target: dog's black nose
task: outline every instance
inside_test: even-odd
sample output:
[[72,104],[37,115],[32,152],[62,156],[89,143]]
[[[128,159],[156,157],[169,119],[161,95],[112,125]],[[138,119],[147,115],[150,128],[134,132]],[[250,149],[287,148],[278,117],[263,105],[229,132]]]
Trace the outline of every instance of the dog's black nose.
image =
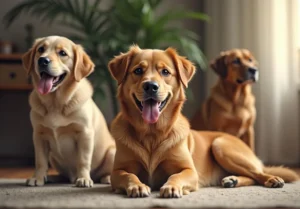
[[38,64],[40,67],[44,67],[48,66],[51,61],[49,58],[45,57],[40,57],[38,60]]
[[257,70],[256,68],[250,68],[252,67],[248,68],[248,72],[253,75],[256,75],[254,74],[258,71]]
[[155,82],[145,82],[143,85],[144,92],[151,95],[152,94],[158,93],[157,92],[159,88],[159,85]]

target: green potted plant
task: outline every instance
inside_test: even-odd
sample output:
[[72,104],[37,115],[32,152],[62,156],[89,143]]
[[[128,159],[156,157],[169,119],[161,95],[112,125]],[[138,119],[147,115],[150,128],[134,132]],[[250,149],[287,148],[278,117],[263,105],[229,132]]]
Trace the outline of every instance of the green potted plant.
[[[118,111],[118,105],[116,99],[116,86],[107,69],[107,64],[110,59],[121,52],[126,51],[131,44],[137,44],[142,48],[163,48],[169,46],[174,46],[198,65],[202,69],[206,69],[206,62],[205,57],[198,45],[198,36],[193,32],[186,29],[182,30],[182,27],[178,25],[181,20],[189,18],[204,21],[208,20],[207,15],[197,12],[191,12],[184,9],[172,9],[165,11],[161,14],[157,16],[157,9],[162,6],[163,0],[115,0],[111,2],[111,6],[106,9],[101,9],[101,0],[92,1],[86,0],[24,0],[13,8],[5,15],[3,20],[7,27],[11,25],[22,13],[27,13],[32,16],[37,17],[44,22],[59,24],[69,28],[75,32],[67,36],[73,41],[82,44],[93,60],[96,65],[95,72],[89,77],[93,84],[95,89],[95,97],[99,97],[103,99],[109,97],[112,102],[113,114],[116,115]],[[171,25],[176,21],[176,26]]]

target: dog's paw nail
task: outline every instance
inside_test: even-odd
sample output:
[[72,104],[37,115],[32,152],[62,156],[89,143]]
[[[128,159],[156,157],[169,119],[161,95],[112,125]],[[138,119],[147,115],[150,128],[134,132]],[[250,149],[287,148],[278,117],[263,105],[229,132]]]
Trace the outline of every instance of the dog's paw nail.
[[34,178],[27,179],[26,184],[28,186],[43,186],[45,184],[46,180],[46,178],[38,178],[32,177]]
[[[160,197],[167,198],[181,198],[183,196],[183,192],[182,188],[178,187],[180,186],[172,185],[163,185],[165,186],[161,187],[160,192]],[[185,192],[186,194],[186,191]]]
[[111,180],[110,175],[106,175],[108,176],[105,176],[100,179],[100,183],[103,184],[111,184]]
[[264,184],[266,187],[273,188],[281,188],[283,187],[285,182],[284,181],[282,178],[275,176],[273,176],[269,178]]
[[128,197],[132,197],[136,198],[141,197],[148,197],[151,193],[151,188],[144,184],[137,184],[129,186],[126,190],[127,194]]
[[76,187],[93,187],[93,181],[89,178],[78,178],[76,181]]
[[235,178],[237,177],[228,176],[230,177],[227,177],[223,178],[222,182],[222,186],[225,188],[231,188],[236,187],[236,186],[238,182],[239,181]]

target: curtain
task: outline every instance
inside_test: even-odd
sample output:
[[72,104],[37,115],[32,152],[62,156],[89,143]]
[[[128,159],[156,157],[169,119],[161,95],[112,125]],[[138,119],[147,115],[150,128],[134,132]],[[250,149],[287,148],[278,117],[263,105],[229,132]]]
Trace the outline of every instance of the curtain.
[[[299,31],[299,0],[205,0],[205,11],[211,18],[205,29],[205,51],[209,60],[217,56],[223,50],[227,50],[233,48],[248,48],[254,55],[259,63],[260,78],[259,82],[253,85],[253,90],[256,100],[257,117],[255,126],[256,142],[256,153],[266,164],[283,164],[295,166],[300,165],[299,112],[299,79],[298,50],[300,34]],[[206,74],[206,86],[208,95],[211,87],[215,84],[217,78],[211,69]]]

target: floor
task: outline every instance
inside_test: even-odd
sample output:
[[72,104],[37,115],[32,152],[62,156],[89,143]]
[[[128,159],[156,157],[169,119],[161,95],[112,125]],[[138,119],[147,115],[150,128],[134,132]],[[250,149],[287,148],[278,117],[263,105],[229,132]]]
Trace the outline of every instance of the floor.
[[[300,182],[296,184],[288,184],[282,189],[271,189],[258,186],[246,187],[225,190],[222,188],[204,188],[181,199],[165,200],[157,197],[159,194],[154,192],[150,198],[132,200],[119,195],[112,194],[109,185],[96,185],[90,189],[77,189],[69,185],[61,184],[39,188],[35,187],[24,187],[24,179],[31,177],[34,172],[34,168],[0,168],[0,208],[77,208],[80,206],[87,208],[115,208],[128,206],[144,208],[155,208],[156,205],[159,208],[197,208],[201,205],[201,208],[232,208],[233,205],[236,208],[283,208],[300,208],[299,196],[300,194]],[[56,170],[50,169],[48,174],[53,175],[57,174]],[[300,168],[295,169],[300,176]],[[1,202],[7,204],[1,205]]]
[[[34,172],[34,168],[24,167],[26,168],[0,168],[0,178],[14,179],[19,178],[24,179],[28,178],[32,176]],[[53,169],[49,169],[48,174],[49,175],[55,175],[58,173]],[[295,170],[300,176],[300,168],[293,168],[293,170]]]

